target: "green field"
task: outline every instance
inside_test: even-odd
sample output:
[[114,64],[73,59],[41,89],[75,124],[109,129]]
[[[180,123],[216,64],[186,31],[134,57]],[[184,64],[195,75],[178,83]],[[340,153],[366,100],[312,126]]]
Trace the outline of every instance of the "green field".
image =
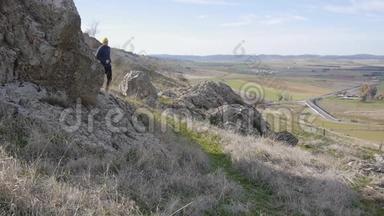
[[334,105],[335,103],[345,107],[349,109],[358,110],[380,110],[384,108],[384,101],[380,101],[376,100],[371,101],[363,102],[359,100],[348,100],[342,99],[335,97],[330,97],[321,101],[321,103],[329,103]]
[[371,101],[363,102],[359,100],[347,100],[334,97],[329,97],[331,98],[326,98],[320,101],[318,104],[339,119],[346,121],[350,121],[354,123],[364,123],[372,125],[384,125],[384,101]]
[[314,124],[319,127],[327,129],[346,136],[353,137],[369,141],[381,143],[384,143],[384,127],[380,127],[371,125],[360,124],[344,123],[332,122],[325,120],[321,118],[317,118]]
[[359,100],[347,100],[335,97],[330,97],[324,99],[319,102],[319,105],[325,109],[337,118],[343,121],[341,122],[332,122],[319,118],[315,122],[316,125],[345,135],[362,139],[381,143],[384,142],[384,101],[373,101],[363,102]]
[[[252,74],[252,69],[243,64],[202,64],[200,69],[205,68],[204,72],[195,77],[194,82],[205,80],[221,81],[227,84],[238,92],[246,91],[254,93],[261,94],[266,102],[278,102],[283,95],[283,101],[301,101],[335,92],[362,84],[366,78],[364,75],[364,67],[361,71],[355,70],[348,70],[349,67],[353,68],[353,64],[349,62],[339,62],[335,63],[329,62],[324,63],[307,61],[291,62],[266,63],[277,73],[260,75],[261,74]],[[336,117],[343,121],[339,123],[327,121],[317,116],[316,122],[311,122],[315,127],[327,129],[341,135],[353,137],[375,142],[382,142],[384,139],[384,101],[374,101],[362,102],[358,100],[346,100],[334,97],[329,97],[320,101],[319,105]],[[378,93],[384,93],[384,81],[382,81],[378,87]],[[285,109],[290,103],[281,103],[276,106]],[[295,129],[298,129],[296,124],[294,124]],[[297,104],[298,108],[303,106]]]
[[[262,93],[265,100],[270,101],[278,101],[280,96],[281,95],[285,96],[288,100],[304,100],[309,98],[315,96],[321,95],[322,93],[326,93],[325,91],[323,92],[303,91],[300,89],[298,87],[300,87],[300,84],[295,84],[291,83],[291,85],[297,87],[298,90],[296,90],[284,88],[284,86],[280,86],[276,88],[261,84],[258,82],[251,81],[244,79],[230,79],[226,80],[222,80],[234,89],[238,91],[240,91],[244,90],[246,86],[254,84],[254,88],[258,92]],[[250,89],[254,89],[251,86]]]

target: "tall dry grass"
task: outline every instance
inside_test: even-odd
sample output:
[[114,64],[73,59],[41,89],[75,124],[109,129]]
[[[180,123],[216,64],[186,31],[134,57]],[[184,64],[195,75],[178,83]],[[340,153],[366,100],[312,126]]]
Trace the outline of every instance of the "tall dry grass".
[[134,201],[118,195],[116,182],[106,179],[103,185],[94,185],[89,177],[84,176],[84,181],[88,182],[89,187],[83,187],[69,184],[59,181],[53,176],[47,176],[40,174],[38,164],[33,164],[27,165],[22,163],[14,158],[7,155],[3,148],[0,148],[0,215],[142,215]]
[[220,136],[223,149],[232,158],[233,164],[238,169],[246,176],[258,184],[262,184],[271,189],[274,193],[274,202],[286,215],[293,215],[297,214],[304,215],[360,215],[364,213],[357,207],[359,200],[359,196],[345,180],[353,178],[353,173],[340,169],[340,161],[334,158],[321,154],[313,154],[298,147],[293,148],[266,138],[246,137],[210,126],[205,124],[197,124],[197,130],[207,130],[216,135]]
[[[0,172],[1,180],[0,187],[1,199],[0,210],[3,214],[52,215],[133,215],[149,214],[158,215],[170,215],[176,211],[182,215],[201,215],[207,212],[213,214],[219,211],[229,214],[242,214],[248,212],[247,205],[241,198],[243,189],[236,183],[229,180],[222,171],[211,169],[208,157],[194,144],[168,130],[167,134],[161,133],[144,133],[140,139],[133,143],[127,143],[121,148],[115,151],[108,150],[100,146],[83,145],[71,137],[41,122],[21,116],[14,116],[0,113],[0,145],[3,149],[1,153],[2,168]],[[7,155],[13,156],[8,162]]]

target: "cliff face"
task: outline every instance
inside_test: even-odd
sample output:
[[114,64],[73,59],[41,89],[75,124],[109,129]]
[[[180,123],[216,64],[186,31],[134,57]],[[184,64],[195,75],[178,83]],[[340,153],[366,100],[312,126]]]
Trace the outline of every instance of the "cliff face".
[[88,102],[94,102],[103,81],[103,74],[101,66],[97,63],[84,41],[80,27],[82,21],[72,0],[1,0],[0,5],[0,83],[5,83],[17,80],[32,82],[47,87],[52,90],[63,91],[71,101],[79,97]]

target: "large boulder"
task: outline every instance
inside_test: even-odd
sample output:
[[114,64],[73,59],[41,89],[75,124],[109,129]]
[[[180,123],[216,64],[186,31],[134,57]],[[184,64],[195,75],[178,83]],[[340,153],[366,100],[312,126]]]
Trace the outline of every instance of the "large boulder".
[[258,136],[265,135],[269,130],[268,124],[264,121],[260,113],[253,107],[236,104],[231,105],[225,105],[218,108],[214,109],[209,112],[209,116],[208,118],[211,124],[215,125],[224,129],[231,130],[244,135],[253,135]]
[[[99,93],[95,104],[92,109],[79,103],[73,104],[69,107],[62,107],[58,102],[60,98],[56,98],[56,95],[44,88],[28,82],[21,86],[17,83],[8,83],[0,87],[0,127],[4,127],[10,122],[16,122],[19,118],[21,125],[16,125],[23,128],[23,133],[30,134],[43,130],[45,135],[54,136],[55,132],[63,136],[70,136],[73,142],[69,145],[78,146],[83,150],[92,148],[97,146],[108,151],[114,151],[123,147],[138,144],[142,145],[144,141],[139,139],[145,138],[145,142],[150,139],[149,135],[145,136],[140,135],[145,132],[141,121],[134,119],[135,107],[131,106],[120,99],[110,95]],[[44,151],[44,150],[27,146],[21,151],[27,151],[28,149],[33,152]],[[0,141],[4,141],[0,130]],[[63,146],[55,146],[60,150]],[[115,117],[122,114],[123,118]],[[37,147],[42,147],[47,145],[40,145]],[[34,126],[28,125],[33,124]]]
[[272,135],[272,138],[277,141],[288,145],[293,147],[297,145],[299,142],[299,141],[292,133],[285,131],[281,132],[279,132]]
[[126,96],[134,97],[140,99],[156,99],[157,97],[158,92],[151,82],[150,78],[147,73],[140,71],[132,71],[127,74],[126,75],[120,85],[120,89],[123,95]]
[[0,7],[0,82],[3,84],[15,80],[28,81],[47,87],[51,90],[64,92],[70,100],[81,98],[87,102],[94,103],[103,81],[103,75],[102,68],[91,53],[88,47],[84,42],[83,35],[80,28],[81,24],[81,20],[76,8],[72,0],[0,0]]
[[182,101],[189,107],[193,106],[198,109],[208,110],[213,108],[217,108],[224,105],[233,104],[238,104],[243,105],[245,104],[241,97],[237,94],[227,85],[221,82],[208,81],[204,81],[204,82],[197,84],[187,91],[180,97],[180,101]]
[[[208,81],[204,81],[190,88],[180,89],[175,100],[176,102],[171,105],[172,112],[176,114],[181,111],[185,115],[186,113],[194,119],[201,120],[207,120],[212,124],[224,129],[231,130],[244,135],[265,136],[269,135],[270,131],[268,123],[263,118],[256,108],[246,104],[241,97],[241,96],[236,93],[227,85],[221,82]],[[169,95],[174,98],[176,95]]]

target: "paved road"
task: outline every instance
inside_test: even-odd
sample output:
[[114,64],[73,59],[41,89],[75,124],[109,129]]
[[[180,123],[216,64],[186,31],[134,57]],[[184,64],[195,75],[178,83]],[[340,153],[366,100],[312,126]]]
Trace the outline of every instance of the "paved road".
[[[325,119],[331,121],[338,122],[342,122],[326,110],[323,108],[319,106],[317,102],[323,99],[328,97],[335,96],[341,92],[345,92],[352,91],[360,89],[362,85],[357,85],[359,86],[356,86],[344,89],[329,93],[325,95],[309,99],[305,101],[297,101],[277,102],[269,102],[264,104],[268,106],[279,105],[285,105],[294,103],[296,104],[298,103],[304,105],[308,107],[315,113]],[[375,83],[371,83],[371,84],[376,85],[380,84],[376,82]]]
[[317,105],[317,101],[321,99],[319,98],[315,99],[313,99],[305,101],[305,105],[308,107],[317,114],[323,118],[330,121],[335,121],[339,122],[341,120],[339,120],[325,110],[319,106]]
[[[307,107],[308,107],[317,114],[323,118],[330,121],[334,121],[339,122],[341,121],[321,107],[317,104],[318,101],[324,99],[324,98],[337,95],[340,92],[357,90],[361,88],[361,85],[360,85],[358,86],[357,86],[341,90],[324,95],[319,97],[313,98],[310,99],[304,102]],[[379,83],[374,83],[372,84],[376,85]]]

